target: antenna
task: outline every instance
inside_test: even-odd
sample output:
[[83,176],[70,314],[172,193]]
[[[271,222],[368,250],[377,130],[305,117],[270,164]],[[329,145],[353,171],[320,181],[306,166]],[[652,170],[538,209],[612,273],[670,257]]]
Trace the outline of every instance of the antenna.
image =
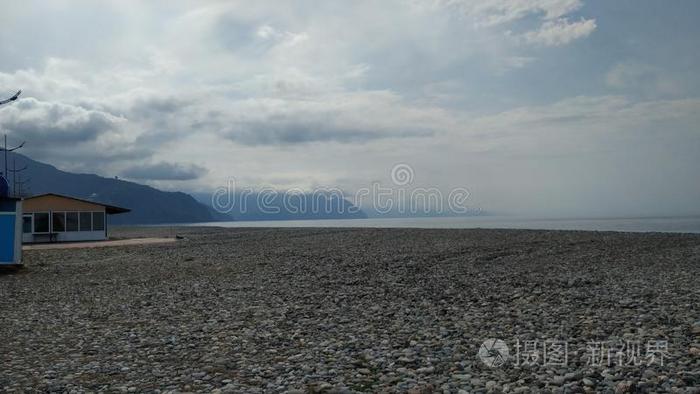
[[17,175],[16,187],[18,191],[15,192],[17,197],[21,198],[28,194],[26,193],[31,189],[29,188],[31,187],[27,186],[27,190],[25,192],[24,185],[29,183],[31,180],[31,178],[27,178],[26,180],[22,180],[21,174]]
[[25,145],[25,142],[23,142],[19,145],[13,148],[7,148],[7,136],[5,133],[4,138],[4,148],[0,148],[4,153],[4,169],[3,174],[6,178],[7,177],[8,171],[8,152],[13,152],[21,148]]
[[26,170],[28,167],[26,164],[21,168],[18,169],[16,163],[16,158],[13,158],[13,168],[8,170],[8,171],[12,173],[12,195],[15,197],[20,197],[20,194],[17,193],[17,182],[16,178],[17,178],[19,172]]
[[0,105],[3,105],[9,103],[18,99],[22,92],[22,90],[18,90],[13,96],[9,98],[4,100],[0,100]]

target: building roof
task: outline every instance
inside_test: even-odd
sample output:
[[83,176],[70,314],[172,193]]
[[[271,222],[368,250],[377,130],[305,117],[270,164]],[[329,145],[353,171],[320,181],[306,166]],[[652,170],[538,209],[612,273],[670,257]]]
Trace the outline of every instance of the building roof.
[[125,208],[111,205],[98,202],[59,194],[53,193],[45,193],[43,194],[36,195],[28,197],[23,200],[29,200],[47,196],[53,196],[61,198],[69,199],[86,203],[104,206],[106,214],[113,214],[126,213],[132,210]]

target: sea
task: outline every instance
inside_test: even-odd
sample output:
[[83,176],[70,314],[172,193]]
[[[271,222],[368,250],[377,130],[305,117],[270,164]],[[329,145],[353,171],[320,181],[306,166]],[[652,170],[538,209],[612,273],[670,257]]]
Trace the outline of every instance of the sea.
[[534,218],[514,216],[472,216],[468,217],[436,217],[402,218],[333,219],[323,220],[288,220],[266,221],[241,221],[198,223],[188,224],[188,226],[207,226],[241,228],[258,228],[262,227],[275,228],[289,228],[293,227],[316,228],[339,228],[343,227],[360,228],[415,228],[438,229],[522,229],[555,230],[611,231],[624,232],[654,232],[677,233],[700,233],[700,216],[685,217],[613,218]]

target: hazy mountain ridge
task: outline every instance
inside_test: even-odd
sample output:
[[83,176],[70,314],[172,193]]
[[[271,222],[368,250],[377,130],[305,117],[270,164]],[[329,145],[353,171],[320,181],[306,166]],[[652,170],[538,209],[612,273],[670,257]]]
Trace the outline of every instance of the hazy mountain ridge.
[[[347,199],[332,198],[328,196],[307,194],[294,196],[292,201],[285,202],[284,194],[278,194],[265,200],[264,204],[259,201],[261,196],[258,192],[244,195],[238,194],[231,196],[233,203],[229,206],[223,207],[227,213],[214,212],[214,215],[229,217],[229,220],[240,221],[287,220],[330,219],[359,219],[368,217],[365,212],[357,208]],[[191,193],[197,201],[210,207],[212,206],[212,193]],[[315,205],[318,209],[314,210]]]
[[[329,203],[331,208],[317,213],[306,211],[297,213],[287,210],[280,198],[269,203],[272,207],[276,207],[277,213],[265,212],[257,207],[255,194],[247,197],[247,212],[238,211],[239,205],[234,205],[233,211],[225,213],[218,212],[211,207],[211,193],[192,193],[162,191],[153,187],[115,178],[107,178],[92,174],[73,173],[61,170],[52,165],[40,162],[20,154],[12,154],[9,161],[16,160],[17,169],[27,165],[27,170],[22,171],[22,179],[30,179],[28,195],[34,195],[46,193],[55,193],[131,209],[129,213],[109,216],[110,224],[150,224],[189,223],[244,220],[254,221],[259,220],[324,219],[361,218],[367,217],[362,211],[351,209],[353,205],[346,200],[322,200],[321,204]],[[14,183],[11,176],[8,183]],[[310,195],[306,198],[310,205]]]
[[63,171],[51,165],[39,162],[22,155],[17,154],[12,156],[17,160],[17,168],[27,165],[27,170],[22,172],[22,178],[31,180],[29,184],[30,189],[28,194],[33,195],[47,193],[55,193],[127,208],[132,212],[110,216],[109,221],[113,224],[147,224],[170,223],[205,222],[216,220],[210,210],[186,193],[161,191],[150,186],[113,178],[107,178],[92,174],[80,174]]

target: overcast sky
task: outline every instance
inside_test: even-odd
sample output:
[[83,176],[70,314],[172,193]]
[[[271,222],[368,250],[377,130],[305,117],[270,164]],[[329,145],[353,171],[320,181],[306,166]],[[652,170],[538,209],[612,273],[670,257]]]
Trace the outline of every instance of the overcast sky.
[[591,215],[656,215],[700,213],[700,30],[698,1],[471,0],[163,1],[24,1],[0,1],[0,97],[23,88],[23,100],[0,109],[0,126],[13,142],[27,141],[26,155],[67,170],[117,176],[171,190],[212,190],[234,176],[239,185],[310,188],[321,184],[354,190],[375,181],[387,182],[394,163],[408,163],[415,169],[415,186],[469,189],[475,206],[493,212],[568,216]]

